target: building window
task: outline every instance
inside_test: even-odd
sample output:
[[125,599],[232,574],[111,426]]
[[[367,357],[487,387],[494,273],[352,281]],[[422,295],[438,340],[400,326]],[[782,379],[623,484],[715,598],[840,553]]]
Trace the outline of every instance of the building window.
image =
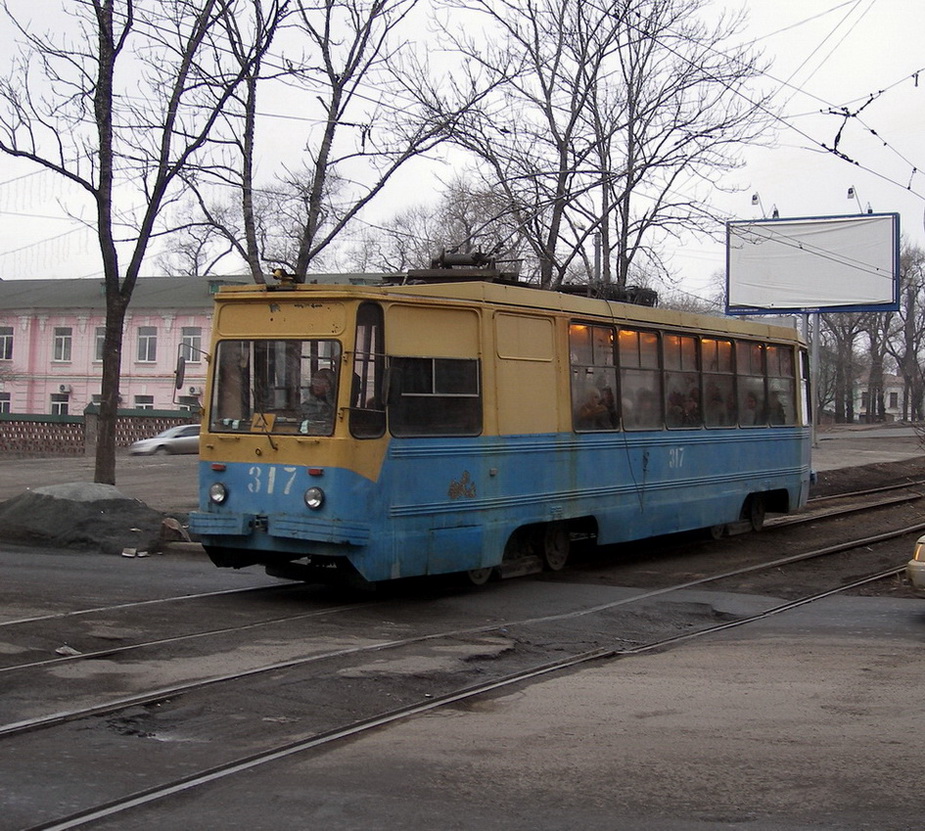
[[154,396],[150,395],[136,395],[134,398],[134,405],[135,409],[145,409],[149,410],[154,409]]
[[189,363],[200,363],[202,352],[202,331],[201,327],[182,327],[181,342],[182,348],[180,353]]
[[68,410],[69,394],[51,394],[51,415],[68,415]]
[[898,396],[898,392],[891,392],[889,395],[889,409],[898,409],[899,405]]
[[55,327],[54,331],[53,354],[53,360],[57,362],[67,362],[71,361],[72,336],[72,327]]
[[94,360],[97,361],[102,361],[104,352],[105,327],[96,327],[96,334]]
[[157,331],[155,327],[142,326],[138,330],[138,347],[137,358],[138,362],[156,362],[157,335]]
[[11,413],[11,394],[4,392],[0,394],[0,413]]
[[13,353],[13,326],[0,326],[0,360],[11,360]]
[[179,396],[177,404],[179,410],[194,412],[199,412],[201,405],[198,396]]

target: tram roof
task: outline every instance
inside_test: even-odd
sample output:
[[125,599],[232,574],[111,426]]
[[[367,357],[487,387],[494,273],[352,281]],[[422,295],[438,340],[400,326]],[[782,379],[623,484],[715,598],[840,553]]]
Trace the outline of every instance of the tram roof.
[[231,299],[235,296],[272,293],[276,295],[308,293],[330,296],[350,296],[360,299],[408,298],[424,301],[445,300],[557,312],[588,318],[606,318],[618,322],[743,335],[751,337],[798,341],[802,339],[796,329],[766,322],[631,304],[545,290],[535,287],[473,280],[469,281],[399,285],[295,284],[272,286],[251,284],[246,286],[222,286],[218,293],[218,299]]

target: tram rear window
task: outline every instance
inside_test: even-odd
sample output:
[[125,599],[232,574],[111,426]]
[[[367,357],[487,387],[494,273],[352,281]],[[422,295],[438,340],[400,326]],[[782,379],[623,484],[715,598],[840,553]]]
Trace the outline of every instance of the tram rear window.
[[390,362],[389,379],[389,424],[391,432],[397,436],[462,435],[476,435],[482,431],[482,408],[479,378],[479,364],[478,360],[458,359],[393,357]]

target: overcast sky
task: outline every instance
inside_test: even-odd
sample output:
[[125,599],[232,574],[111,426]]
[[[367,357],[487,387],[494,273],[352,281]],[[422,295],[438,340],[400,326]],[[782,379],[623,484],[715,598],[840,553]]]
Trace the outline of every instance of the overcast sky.
[[[748,149],[746,166],[724,180],[723,184],[743,189],[738,194],[717,194],[716,203],[729,219],[759,218],[777,208],[781,217],[832,216],[868,210],[900,213],[903,236],[925,246],[925,46],[925,4],[919,0],[743,0],[725,5],[750,11],[748,33],[772,63],[767,81],[779,88],[780,128],[773,147]],[[673,261],[679,272],[688,275],[687,286],[697,292],[712,272],[724,269],[724,246],[694,243],[681,249]],[[833,147],[841,129],[838,149],[850,162],[824,150]],[[848,187],[855,187],[856,199],[847,199]],[[760,205],[752,206],[752,194],[760,195]]]
[[[748,149],[745,167],[717,183],[725,189],[739,189],[734,193],[716,192],[714,204],[726,220],[758,218],[776,207],[782,217],[828,216],[867,211],[900,213],[904,237],[925,247],[925,141],[925,2],[921,0],[715,0],[716,8],[747,9],[751,20],[742,39],[755,40],[771,64],[766,88],[777,90],[781,116],[773,147]],[[93,233],[66,216],[63,206],[88,219],[93,210],[79,192],[24,164],[0,156],[0,277],[11,280],[29,277],[88,277],[101,275]],[[698,295],[709,293],[712,276],[724,269],[724,249],[720,242],[685,241],[671,261],[684,289]],[[850,162],[823,149],[833,146],[841,129],[838,148]],[[9,36],[9,29],[0,28],[0,46]],[[848,187],[855,187],[856,199],[847,198]],[[752,194],[760,194],[760,205],[752,206]],[[375,210],[378,216],[389,213],[381,205]]]

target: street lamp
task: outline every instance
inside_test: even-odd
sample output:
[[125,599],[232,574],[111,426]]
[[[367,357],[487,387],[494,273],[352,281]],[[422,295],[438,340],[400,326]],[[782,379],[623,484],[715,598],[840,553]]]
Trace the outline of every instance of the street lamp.
[[[853,199],[858,203],[859,213],[864,213],[858,194],[854,186],[849,186],[847,193],[847,197],[849,200]],[[871,215],[873,212],[870,203],[868,203],[866,213]]]

